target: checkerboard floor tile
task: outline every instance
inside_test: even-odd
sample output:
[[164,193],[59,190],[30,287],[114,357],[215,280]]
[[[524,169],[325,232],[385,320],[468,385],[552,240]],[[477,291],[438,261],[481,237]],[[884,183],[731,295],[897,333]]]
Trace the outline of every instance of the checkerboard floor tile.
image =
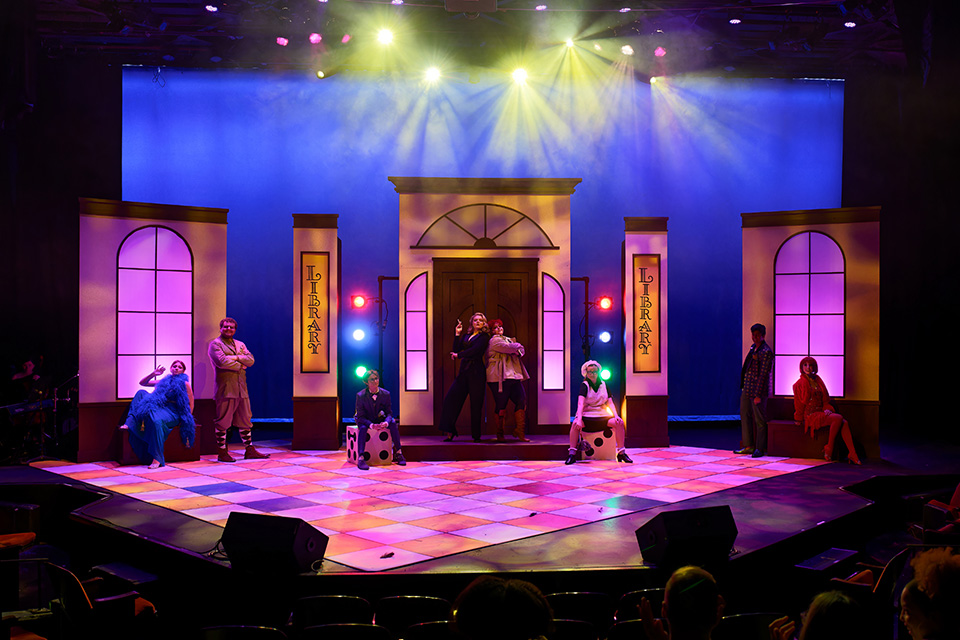
[[330,537],[325,558],[362,571],[380,571],[492,545],[556,531],[702,495],[825,464],[816,460],[737,456],[728,451],[689,447],[628,450],[636,464],[621,464],[615,461],[593,461],[566,466],[562,461],[473,461],[411,462],[406,466],[373,467],[365,472],[346,462],[346,453],[291,451],[289,441],[257,442],[259,450],[272,454],[270,460],[240,460],[233,464],[218,463],[215,456],[203,456],[199,462],[174,463],[155,470],[109,462],[77,464],[59,461],[40,461],[33,466],[224,526],[232,510],[301,518]]

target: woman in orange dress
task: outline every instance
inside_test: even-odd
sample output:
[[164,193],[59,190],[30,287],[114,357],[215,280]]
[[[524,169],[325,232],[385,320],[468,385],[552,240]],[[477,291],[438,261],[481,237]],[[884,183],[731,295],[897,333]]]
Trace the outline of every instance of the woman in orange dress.
[[851,463],[857,465],[861,464],[854,447],[852,435],[848,422],[839,414],[834,411],[827,388],[821,378],[817,375],[818,367],[816,360],[809,356],[802,359],[800,363],[800,378],[793,386],[795,409],[794,417],[796,424],[803,426],[805,431],[813,438],[817,429],[824,427],[829,427],[828,441],[823,450],[825,460],[831,461],[837,433],[841,435],[849,453],[847,459]]

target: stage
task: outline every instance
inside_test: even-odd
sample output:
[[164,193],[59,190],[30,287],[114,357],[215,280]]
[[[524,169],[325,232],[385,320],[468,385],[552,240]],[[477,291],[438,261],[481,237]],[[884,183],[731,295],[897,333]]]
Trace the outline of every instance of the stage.
[[[291,451],[288,441],[260,441],[256,444],[272,458],[218,464],[213,456],[205,456],[198,462],[170,464],[157,470],[108,462],[81,464],[58,461],[34,462],[33,473],[54,474],[73,484],[81,482],[105,496],[73,512],[72,518],[91,521],[216,562],[225,562],[213,554],[230,511],[273,514],[303,519],[330,537],[322,574],[369,572],[422,573],[636,568],[644,566],[634,531],[662,510],[729,504],[739,530],[734,556],[744,556],[869,506],[869,501],[841,490],[841,486],[867,477],[866,469],[816,460],[737,456],[726,450],[684,446],[655,449],[628,449],[635,464],[600,461],[564,465],[561,460],[483,460],[410,462],[406,467],[388,466],[362,471],[347,463],[345,452]],[[474,448],[496,452],[497,445],[470,445]]]

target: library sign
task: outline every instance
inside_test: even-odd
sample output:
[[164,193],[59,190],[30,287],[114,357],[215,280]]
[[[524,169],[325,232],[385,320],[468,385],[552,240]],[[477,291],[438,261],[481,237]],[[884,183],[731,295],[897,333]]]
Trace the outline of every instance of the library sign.
[[326,337],[329,333],[329,252],[301,252],[300,283],[300,309],[301,373],[329,373],[329,344]]
[[633,254],[633,360],[635,373],[651,373],[660,371],[661,333],[661,295],[660,254]]

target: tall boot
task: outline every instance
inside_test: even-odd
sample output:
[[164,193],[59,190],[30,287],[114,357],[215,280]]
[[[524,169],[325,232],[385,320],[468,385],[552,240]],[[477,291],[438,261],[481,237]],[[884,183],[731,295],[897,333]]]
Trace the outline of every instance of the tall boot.
[[516,424],[514,433],[518,440],[522,442],[530,442],[530,440],[525,437],[526,419],[526,409],[519,409],[515,411],[515,418]]
[[497,412],[495,416],[496,426],[496,434],[497,442],[505,442],[504,428],[505,422],[505,415],[506,411],[504,409]]

